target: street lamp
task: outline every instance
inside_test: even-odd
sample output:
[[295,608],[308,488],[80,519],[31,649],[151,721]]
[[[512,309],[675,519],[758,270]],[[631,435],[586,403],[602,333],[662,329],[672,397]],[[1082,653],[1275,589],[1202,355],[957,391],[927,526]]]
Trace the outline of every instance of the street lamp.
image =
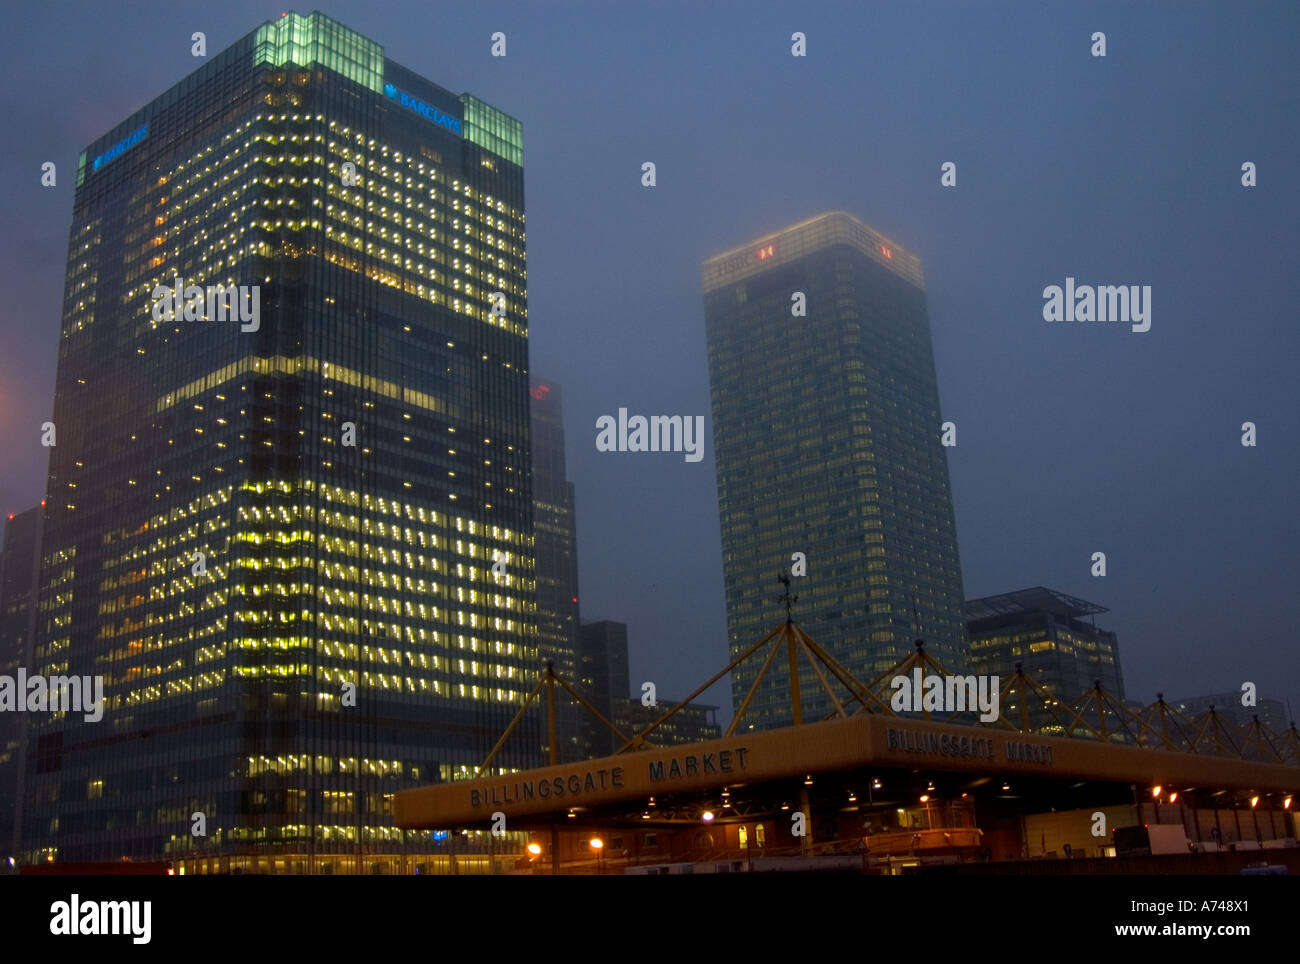
[[603,873],[603,865],[602,856],[604,844],[603,840],[599,837],[594,837],[589,841],[589,845],[596,855],[597,867],[598,876]]

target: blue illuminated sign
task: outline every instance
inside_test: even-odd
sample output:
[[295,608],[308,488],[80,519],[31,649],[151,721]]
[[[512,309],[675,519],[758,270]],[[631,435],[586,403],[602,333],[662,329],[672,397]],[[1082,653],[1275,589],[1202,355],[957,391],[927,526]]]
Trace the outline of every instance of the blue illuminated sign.
[[436,108],[403,91],[398,90],[394,85],[388,83],[384,84],[384,93],[391,100],[396,101],[406,108],[435,123],[457,134],[461,134],[461,121],[444,113]]
[[104,165],[115,159],[148,136],[148,125],[146,124],[95,158],[92,165],[92,170],[97,171]]

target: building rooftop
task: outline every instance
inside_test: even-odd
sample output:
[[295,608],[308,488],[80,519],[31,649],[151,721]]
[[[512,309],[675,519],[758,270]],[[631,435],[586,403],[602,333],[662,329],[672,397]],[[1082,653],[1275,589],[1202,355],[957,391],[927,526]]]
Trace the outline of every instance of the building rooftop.
[[703,285],[706,292],[751,276],[776,266],[800,259],[813,252],[835,245],[848,245],[919,287],[923,287],[924,281],[919,258],[848,212],[833,210],[815,216],[709,258],[703,262]]
[[993,617],[1045,611],[1059,616],[1074,617],[1109,612],[1107,608],[1049,588],[1040,586],[1009,593],[968,600],[964,603],[965,617],[969,621]]

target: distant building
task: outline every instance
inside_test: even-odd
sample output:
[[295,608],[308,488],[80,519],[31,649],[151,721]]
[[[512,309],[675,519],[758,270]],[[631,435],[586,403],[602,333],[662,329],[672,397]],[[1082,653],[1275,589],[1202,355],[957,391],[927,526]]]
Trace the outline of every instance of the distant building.
[[[969,600],[964,605],[971,646],[971,671],[979,675],[1013,676],[1019,663],[1027,675],[1063,704],[1069,704],[1100,681],[1104,690],[1121,703],[1125,698],[1116,633],[1098,628],[1086,618],[1109,611],[1104,607],[1041,586],[1011,593]],[[1036,700],[1029,703],[1030,722],[1042,727],[1051,718]],[[1000,707],[1003,716],[1016,723],[1019,719],[1019,700],[1014,696]]]
[[1212,706],[1217,714],[1239,725],[1250,724],[1256,716],[1264,726],[1276,732],[1286,731],[1292,725],[1283,702],[1276,699],[1259,699],[1254,707],[1244,707],[1241,702],[1241,690],[1165,701],[1183,715],[1193,719],[1207,712]]
[[[651,745],[662,746],[685,744],[720,738],[723,732],[716,719],[717,706],[691,703],[683,707],[646,738]],[[621,708],[616,706],[616,724],[625,732],[632,734],[639,732],[657,720],[676,704],[676,700],[660,700],[655,707],[645,707],[637,695],[623,700]]]
[[[583,669],[582,692],[602,714],[622,732],[630,736],[644,729],[673,707],[677,701],[658,696],[656,706],[642,705],[640,692],[630,695],[631,689],[628,665],[628,637],[626,624],[613,621],[598,621],[581,626],[581,661]],[[721,730],[716,721],[717,706],[692,703],[684,706],[650,736],[648,741],[655,745],[676,745],[721,737]],[[587,756],[596,757],[616,753],[623,743],[596,719],[585,712],[582,727]]]
[[[630,691],[628,660],[628,640],[626,624],[613,621],[598,621],[582,625],[580,631],[581,682],[579,689],[611,722],[615,722],[617,700],[626,699]],[[585,754],[588,758],[607,755],[619,749],[615,735],[584,711],[581,718]]]
[[[538,640],[541,659],[553,661],[555,673],[575,687],[582,680],[578,657],[579,631],[578,576],[574,487],[567,477],[561,389],[555,382],[531,377],[532,459],[536,568]],[[557,702],[559,758],[563,763],[583,759],[583,742],[580,733],[582,710],[566,698]]]
[[[10,514],[5,523],[3,549],[0,553],[0,675],[15,678],[19,667],[29,666],[32,659],[32,641],[35,629],[35,604],[39,569],[41,537],[42,504],[17,514]],[[0,716],[0,856],[7,857],[16,851],[14,824],[22,782],[23,744],[28,714],[24,712],[2,712]]]
[[[793,575],[800,627],[859,678],[871,679],[910,654],[917,635],[926,638],[929,653],[956,670],[966,662],[967,640],[962,611],[963,589],[931,333],[920,260],[846,211],[829,211],[710,258],[702,266],[729,643],[733,658],[773,629],[784,616],[777,572]],[[765,675],[746,716],[746,728],[781,727],[793,722],[786,660],[776,660]],[[807,686],[801,709],[804,720],[816,720],[833,709],[819,686]],[[733,699],[738,705],[759,672],[759,661],[750,661],[731,674]]]

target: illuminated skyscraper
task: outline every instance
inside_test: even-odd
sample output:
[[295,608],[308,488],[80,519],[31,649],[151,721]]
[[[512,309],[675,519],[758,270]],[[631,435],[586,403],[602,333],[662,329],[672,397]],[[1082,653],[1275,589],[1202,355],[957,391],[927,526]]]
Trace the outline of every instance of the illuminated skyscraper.
[[[707,260],[703,272],[729,638],[733,656],[759,639],[785,616],[777,573],[794,573],[795,617],[802,627],[861,679],[870,680],[910,652],[916,636],[926,638],[929,652],[951,669],[966,664],[966,636],[960,568],[922,273],[919,259],[847,213],[830,211]],[[786,659],[775,660],[746,717],[758,727],[787,724],[791,717]],[[804,719],[816,719],[831,709],[810,668],[803,664]],[[753,661],[732,676],[734,701],[739,705],[760,667]]]
[[[90,145],[78,165],[59,356],[35,672],[103,674],[107,707],[99,724],[75,714],[34,721],[24,844],[28,859],[86,860],[201,855],[211,870],[411,872],[441,842],[392,828],[388,804],[394,790],[468,774],[482,761],[538,676],[529,427],[524,197],[521,124],[469,94],[455,95],[388,59],[379,45],[318,14],[289,14],[259,27]],[[169,320],[160,297],[178,278],[181,288],[241,287],[246,315],[220,321],[221,301],[184,306],[206,318]],[[513,740],[496,764],[515,768],[541,762],[537,727]],[[207,835],[191,835],[201,812]]]

